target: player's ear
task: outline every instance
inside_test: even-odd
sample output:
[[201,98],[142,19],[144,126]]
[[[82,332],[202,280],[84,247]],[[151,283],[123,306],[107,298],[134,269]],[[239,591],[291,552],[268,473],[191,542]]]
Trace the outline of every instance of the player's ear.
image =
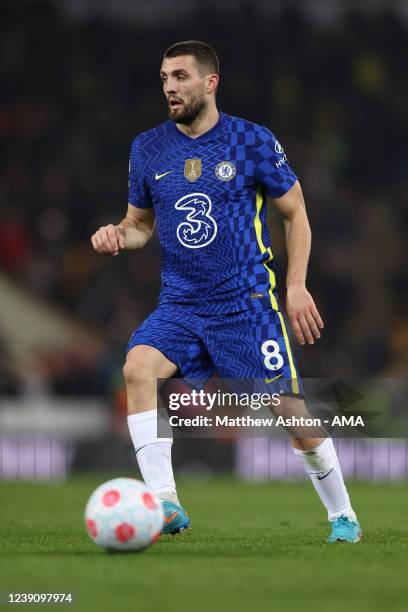
[[218,85],[219,79],[219,75],[217,74],[209,74],[207,78],[206,92],[209,93],[215,93],[216,90]]

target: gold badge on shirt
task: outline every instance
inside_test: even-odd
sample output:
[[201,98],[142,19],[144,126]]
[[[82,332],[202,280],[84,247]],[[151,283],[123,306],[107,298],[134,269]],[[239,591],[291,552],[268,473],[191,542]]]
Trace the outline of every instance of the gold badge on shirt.
[[186,179],[190,182],[194,182],[201,176],[202,172],[202,164],[201,159],[187,159],[185,162],[184,171],[184,175]]

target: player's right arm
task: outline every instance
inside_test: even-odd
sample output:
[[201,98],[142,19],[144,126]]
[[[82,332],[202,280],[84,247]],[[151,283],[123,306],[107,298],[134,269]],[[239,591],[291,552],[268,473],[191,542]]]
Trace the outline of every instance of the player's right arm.
[[99,228],[91,238],[92,245],[97,253],[117,256],[120,250],[127,250],[140,249],[145,245],[152,235],[155,227],[155,213],[153,207],[147,208],[138,208],[129,203],[127,213],[124,219],[116,226],[112,224]]

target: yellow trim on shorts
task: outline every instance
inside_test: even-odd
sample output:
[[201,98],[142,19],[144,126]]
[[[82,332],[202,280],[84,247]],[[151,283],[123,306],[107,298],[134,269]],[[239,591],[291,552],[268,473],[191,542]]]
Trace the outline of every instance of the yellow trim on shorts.
[[293,358],[286,327],[282,313],[278,309],[277,314],[280,320],[287,352],[289,361],[291,374],[292,384],[292,389],[293,393],[299,393],[299,386],[297,374]]
[[278,306],[276,298],[273,291],[276,286],[276,280],[274,272],[268,267],[267,263],[273,260],[273,254],[270,247],[266,248],[262,239],[262,224],[260,218],[260,213],[265,200],[263,196],[261,188],[258,185],[256,196],[256,212],[254,222],[255,230],[258,244],[263,256],[267,251],[269,256],[267,260],[262,263],[268,272],[270,287],[268,292],[273,310],[278,311]]
[[272,309],[276,311],[280,321],[282,329],[290,366],[293,393],[299,393],[299,387],[298,378],[290,345],[287,331],[283,316],[279,310],[276,298],[272,290],[276,287],[276,280],[274,272],[266,265],[274,258],[270,247],[266,248],[262,239],[262,224],[260,218],[260,213],[265,200],[260,186],[258,186],[256,196],[256,213],[254,221],[255,228],[258,244],[261,251],[262,255],[267,251],[269,255],[268,261],[262,263],[268,271],[270,286],[268,293],[271,301]]

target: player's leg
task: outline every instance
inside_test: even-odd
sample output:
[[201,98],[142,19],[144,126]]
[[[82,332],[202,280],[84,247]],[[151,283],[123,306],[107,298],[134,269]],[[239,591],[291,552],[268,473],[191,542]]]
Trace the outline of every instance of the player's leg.
[[[302,386],[289,342],[286,328],[282,313],[275,311],[268,307],[228,317],[224,325],[219,317],[209,338],[210,352],[218,371],[223,378],[251,378],[265,381],[270,389],[270,393],[279,392],[281,402],[278,408],[271,406],[275,414],[279,413],[286,417],[310,417],[302,397]],[[328,516],[332,526],[332,534],[329,540],[342,539],[349,541],[357,541],[361,536],[361,530],[352,509],[332,440],[321,436],[320,431],[298,430],[289,432],[296,456],[313,482],[315,489],[328,512]]]
[[162,500],[165,519],[164,532],[173,534],[181,531],[190,526],[190,520],[179,502],[173,473],[171,452],[173,440],[171,434],[168,438],[158,437],[157,431],[158,407],[157,398],[157,379],[164,379],[173,375],[177,370],[177,366],[154,347],[140,344],[133,347],[128,353],[123,371],[126,384],[128,400],[128,425],[140,471],[147,486]]
[[157,438],[157,378],[170,378],[176,371],[178,367],[156,349],[146,345],[138,345],[128,352],[123,372],[127,390],[128,406],[128,425],[140,470],[146,484],[158,497],[178,502],[171,461],[171,454],[172,438]]
[[[353,510],[332,439],[327,437],[316,437],[317,432],[313,432],[311,438],[308,429],[304,428],[300,431],[289,432],[295,455],[306,473],[310,478],[319,497],[327,511],[332,531],[328,541],[332,542],[340,540],[354,543],[360,541],[362,532]],[[282,360],[281,372],[284,378],[288,379],[292,392],[298,390],[299,395],[296,399],[296,392],[292,395],[281,396],[280,409],[289,417],[304,414],[305,418],[310,417],[302,396],[302,386],[289,341],[286,325],[282,313],[272,310],[270,332],[275,334]],[[264,364],[269,365],[275,361],[264,360]]]
[[328,542],[343,541],[355,543],[361,539],[362,531],[351,504],[349,496],[343,477],[341,468],[333,442],[332,438],[325,438],[313,447],[314,440],[291,438],[295,455],[312,482],[315,489],[328,514],[328,519],[331,525],[331,533]]
[[157,379],[165,379],[171,377],[179,370],[186,376],[200,366],[201,347],[194,332],[189,328],[190,314],[183,309],[167,305],[160,307],[148,317],[130,339],[124,371],[128,400],[128,424],[140,470],[147,486],[163,501],[166,525],[164,529],[164,533],[175,533],[190,526],[190,520],[179,503],[173,474],[171,454],[172,444],[172,435],[169,427],[169,438],[158,437],[157,432],[158,407],[157,399]]
[[[361,529],[351,504],[348,492],[343,477],[341,468],[333,442],[331,438],[304,437],[308,432],[302,432],[301,428],[295,431],[288,431],[295,454],[299,462],[310,479],[320,499],[327,511],[332,530],[329,541],[333,542],[339,540],[351,542],[358,542],[361,537]],[[303,399],[289,396],[282,396],[280,406],[273,410],[286,417],[297,416],[310,417]]]

